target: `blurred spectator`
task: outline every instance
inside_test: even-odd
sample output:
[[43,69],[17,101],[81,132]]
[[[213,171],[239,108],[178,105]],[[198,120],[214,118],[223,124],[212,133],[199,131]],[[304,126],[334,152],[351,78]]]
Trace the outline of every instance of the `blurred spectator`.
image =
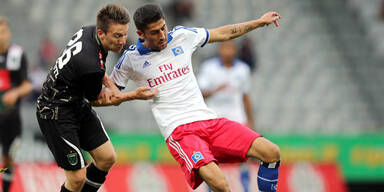
[[243,40],[241,44],[239,55],[239,59],[240,59],[243,61],[250,67],[252,73],[253,72],[257,69],[257,58],[255,54],[253,43],[251,39],[246,36]]
[[193,14],[195,6],[193,0],[173,0],[173,1],[170,5],[170,10],[172,14],[173,20],[174,18],[174,23],[183,24],[185,20],[190,20]]
[[0,140],[2,148],[2,164],[5,168],[2,174],[3,192],[8,192],[13,179],[14,167],[14,156],[20,142],[21,130],[20,105],[20,99],[31,92],[31,84],[27,78],[27,63],[26,55],[22,47],[15,44],[10,44],[9,41],[11,37],[11,32],[8,21],[4,18],[0,17]]
[[48,69],[55,63],[56,59],[58,56],[58,50],[57,46],[56,46],[48,35],[47,35],[43,37],[40,43],[39,51],[39,55],[40,63],[41,64],[43,68]]
[[[221,117],[225,117],[232,120],[245,124],[252,129],[255,128],[251,102],[248,95],[250,87],[250,69],[245,63],[236,58],[237,50],[235,43],[232,41],[227,41],[220,44],[218,51],[219,57],[209,59],[202,64],[198,78],[199,83],[203,96],[206,100],[207,106],[212,109]],[[249,191],[249,173],[246,165],[242,165],[247,168],[242,167],[241,172],[241,181],[245,192]]]
[[46,75],[47,77],[47,72],[43,67],[39,65],[36,65],[32,67],[30,73],[29,72],[29,77],[32,83],[32,93],[28,98],[29,101],[33,103],[35,103],[42,90],[42,86],[44,82]]
[[384,0],[382,0],[381,3],[379,10],[379,17],[380,21],[384,21]]

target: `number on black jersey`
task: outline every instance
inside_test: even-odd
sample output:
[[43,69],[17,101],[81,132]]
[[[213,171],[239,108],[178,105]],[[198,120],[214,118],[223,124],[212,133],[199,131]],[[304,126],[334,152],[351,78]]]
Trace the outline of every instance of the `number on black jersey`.
[[83,33],[83,29],[80,29],[78,32],[73,35],[72,39],[68,42],[67,47],[63,52],[63,53],[56,61],[56,65],[55,63],[54,70],[55,78],[57,78],[58,73],[59,75],[59,70],[61,69],[70,61],[71,57],[81,52],[82,48],[82,42],[77,40],[79,40],[82,37]]

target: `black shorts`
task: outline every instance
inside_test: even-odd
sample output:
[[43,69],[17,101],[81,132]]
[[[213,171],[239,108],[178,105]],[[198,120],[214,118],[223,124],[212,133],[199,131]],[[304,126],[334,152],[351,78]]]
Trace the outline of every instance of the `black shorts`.
[[[90,151],[98,147],[108,141],[109,138],[100,119],[96,113],[88,103],[83,103],[74,107],[51,108],[47,108],[44,110],[40,107],[37,112],[37,117],[40,128],[55,159],[58,165],[59,166],[66,170],[77,170],[85,167],[87,163],[81,151],[81,150]],[[53,115],[53,113],[57,113],[57,115]]]
[[12,145],[16,140],[16,138],[20,138],[21,132],[21,126],[20,113],[19,111],[16,107],[15,109],[11,109],[6,111],[0,111],[0,140],[2,147],[2,153],[5,155],[10,156],[10,149]]

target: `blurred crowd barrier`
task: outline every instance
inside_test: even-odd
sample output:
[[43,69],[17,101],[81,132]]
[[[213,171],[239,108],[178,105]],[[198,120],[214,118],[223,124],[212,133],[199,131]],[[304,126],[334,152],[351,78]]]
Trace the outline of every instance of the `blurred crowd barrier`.
[[[120,165],[114,166],[108,174],[106,182],[99,191],[102,192],[193,192],[185,180],[182,172],[177,164],[164,164],[144,163],[140,163]],[[347,192],[345,182],[342,177],[338,167],[334,164],[320,164],[297,163],[290,165],[283,165],[280,169],[280,182],[278,186],[278,191],[291,192],[302,192],[306,191],[327,192]],[[20,192],[24,191],[33,192],[50,192],[59,190],[65,177],[63,172],[55,165],[51,163],[46,164],[40,163],[22,163],[16,167],[16,179],[12,187],[10,192]],[[239,165],[222,165],[223,171],[228,180],[233,191],[242,191],[242,186],[240,182],[240,172]],[[250,164],[250,192],[257,192],[257,178],[258,164]],[[208,188],[204,183],[194,192],[207,192]]]

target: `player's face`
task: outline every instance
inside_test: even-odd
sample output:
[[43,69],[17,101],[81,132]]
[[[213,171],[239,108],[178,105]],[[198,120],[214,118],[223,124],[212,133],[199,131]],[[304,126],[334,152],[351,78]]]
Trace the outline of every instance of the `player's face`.
[[112,51],[118,53],[121,51],[126,42],[127,38],[128,28],[128,24],[110,24],[107,32],[103,32],[103,31],[99,29],[98,32],[99,37],[102,43],[105,50],[108,51]]
[[235,59],[237,52],[236,46],[234,42],[232,41],[224,41],[226,42],[222,42],[219,47],[219,50],[218,50],[220,58],[225,62],[230,63]]
[[9,28],[7,24],[3,23],[4,24],[0,24],[0,45],[4,45],[7,44],[11,36],[11,33]]
[[146,29],[143,31],[138,30],[137,33],[140,37],[141,39],[145,39],[143,45],[148,48],[154,50],[162,50],[166,48],[167,46],[168,38],[167,34],[168,32],[164,18],[157,21],[149,24],[148,24]]

